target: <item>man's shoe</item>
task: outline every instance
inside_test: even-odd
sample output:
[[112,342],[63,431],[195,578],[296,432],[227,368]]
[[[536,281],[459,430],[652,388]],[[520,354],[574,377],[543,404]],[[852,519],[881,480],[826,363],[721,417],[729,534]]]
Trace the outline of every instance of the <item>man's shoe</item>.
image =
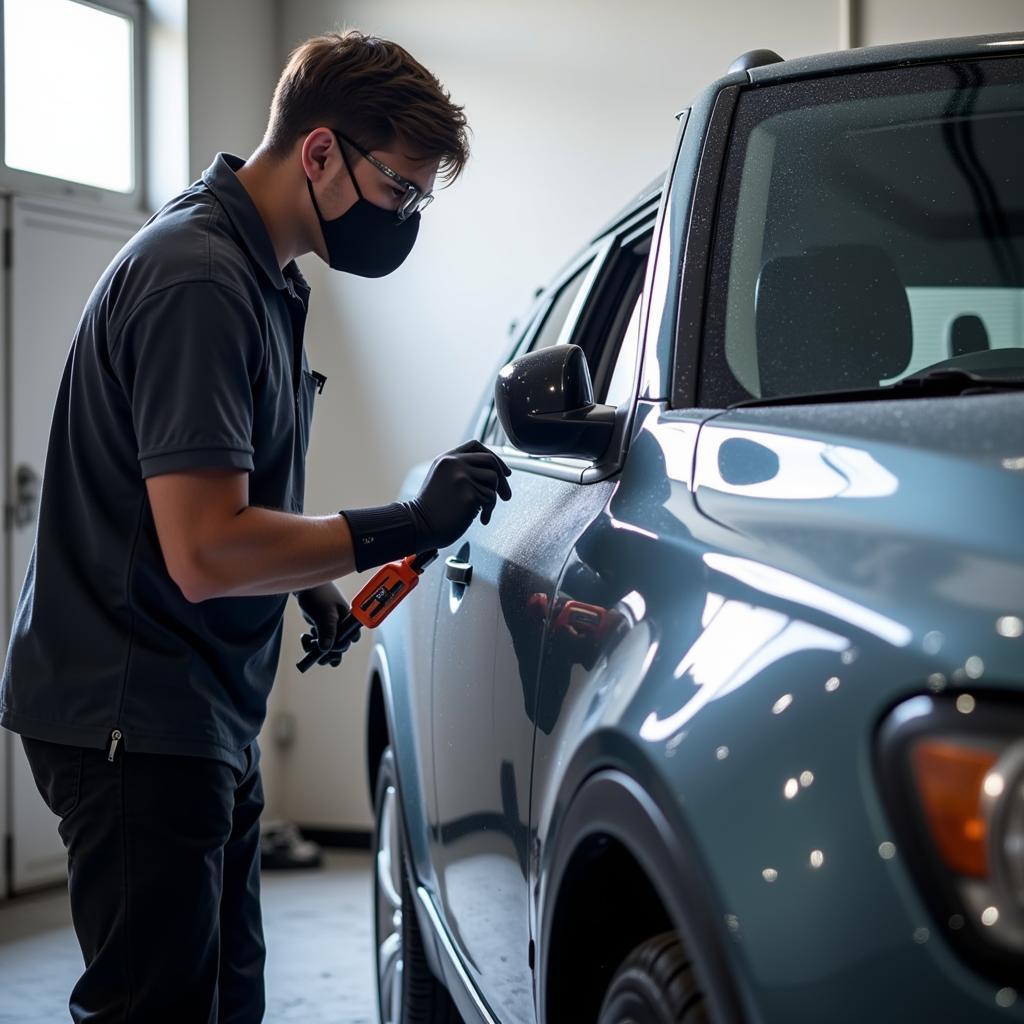
[[312,841],[303,839],[297,827],[292,822],[269,822],[261,825],[260,847],[261,857],[261,870],[272,870],[321,867],[323,859],[320,846]]

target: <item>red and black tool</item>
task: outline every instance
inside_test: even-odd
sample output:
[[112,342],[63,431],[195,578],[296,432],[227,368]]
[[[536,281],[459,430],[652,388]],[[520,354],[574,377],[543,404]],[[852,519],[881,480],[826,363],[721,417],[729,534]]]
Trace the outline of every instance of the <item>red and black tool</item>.
[[[374,629],[417,586],[421,573],[437,558],[438,550],[431,550],[387,564],[380,568],[352,600],[349,613],[339,624],[335,644],[339,644],[356,633],[363,626]],[[298,670],[305,672],[327,652],[320,649],[316,638],[310,632],[301,635],[302,646],[308,653],[297,664]]]

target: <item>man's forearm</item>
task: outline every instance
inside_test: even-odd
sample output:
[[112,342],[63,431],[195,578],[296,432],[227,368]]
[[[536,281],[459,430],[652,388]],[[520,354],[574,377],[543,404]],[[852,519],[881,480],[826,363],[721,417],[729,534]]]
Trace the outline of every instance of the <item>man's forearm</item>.
[[352,534],[343,515],[308,516],[249,505],[223,525],[216,538],[204,544],[196,556],[192,601],[228,596],[254,596],[294,592],[339,578],[355,571]]

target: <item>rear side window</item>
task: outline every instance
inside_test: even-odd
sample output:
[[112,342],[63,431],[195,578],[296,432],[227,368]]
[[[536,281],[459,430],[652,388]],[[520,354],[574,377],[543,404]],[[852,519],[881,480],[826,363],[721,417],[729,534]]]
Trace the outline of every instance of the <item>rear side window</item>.
[[[548,311],[527,350],[532,351],[558,344],[574,343],[580,346],[586,357],[593,384],[595,402],[619,406],[633,400],[636,364],[639,353],[641,296],[654,225],[647,223],[631,230],[609,247],[584,298],[577,302],[594,265],[589,261],[561,286],[548,307]],[[485,444],[508,446],[509,442],[492,408],[483,440]]]
[[[588,262],[563,284],[555,296],[529,346],[529,352],[557,344],[567,327],[567,320],[592,265]],[[492,407],[483,441],[486,445],[510,446],[510,443]]]
[[597,403],[619,406],[633,399],[636,362],[639,353],[641,296],[652,237],[652,225],[646,225],[623,241],[617,251],[613,253],[597,287],[597,297],[589,304],[588,315],[581,329],[582,338],[577,339],[587,352]]
[[714,239],[698,403],[713,408],[748,398],[878,387],[933,366],[960,366],[972,370],[1024,368],[1024,60],[993,59],[859,73],[748,89],[740,97],[725,165]]
[[530,346],[529,350],[533,351],[552,346],[559,342],[565,329],[568,316],[590,269],[589,262],[563,285],[554,300],[540,328]]

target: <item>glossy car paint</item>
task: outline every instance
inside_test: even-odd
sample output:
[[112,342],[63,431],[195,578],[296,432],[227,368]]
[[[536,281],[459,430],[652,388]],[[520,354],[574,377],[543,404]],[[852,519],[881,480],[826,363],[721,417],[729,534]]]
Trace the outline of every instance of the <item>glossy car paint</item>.
[[[633,783],[678,848],[676,877],[664,869],[653,879],[678,929],[689,938],[719,1020],[1024,1020],[1024,1001],[1007,1007],[999,986],[966,967],[926,908],[881,804],[871,751],[878,722],[901,698],[940,689],[1021,693],[1024,639],[998,635],[997,618],[1024,614],[1024,395],[721,410],[669,408],[668,397],[685,393],[694,319],[685,288],[700,283],[713,213],[717,115],[733,87],[789,74],[829,74],[852,67],[1023,49],[1008,36],[880,48],[760,68],[722,78],[696,100],[684,124],[659,215],[645,301],[649,314],[626,455],[621,469],[594,483],[575,482],[528,458],[514,460],[513,501],[499,504],[489,528],[476,525],[429,569],[418,590],[378,631],[373,671],[382,684],[424,925],[437,931],[429,954],[468,1020],[544,1021],[548,962],[546,941],[558,901],[551,880],[582,827],[573,809],[584,782],[611,770]],[[474,581],[460,593],[444,576],[444,557],[464,554],[474,567]],[[643,828],[622,831],[644,863]],[[425,467],[416,468],[402,490],[413,494]],[[485,394],[470,429],[482,436]],[[537,944],[534,971],[527,960],[530,938]]]

